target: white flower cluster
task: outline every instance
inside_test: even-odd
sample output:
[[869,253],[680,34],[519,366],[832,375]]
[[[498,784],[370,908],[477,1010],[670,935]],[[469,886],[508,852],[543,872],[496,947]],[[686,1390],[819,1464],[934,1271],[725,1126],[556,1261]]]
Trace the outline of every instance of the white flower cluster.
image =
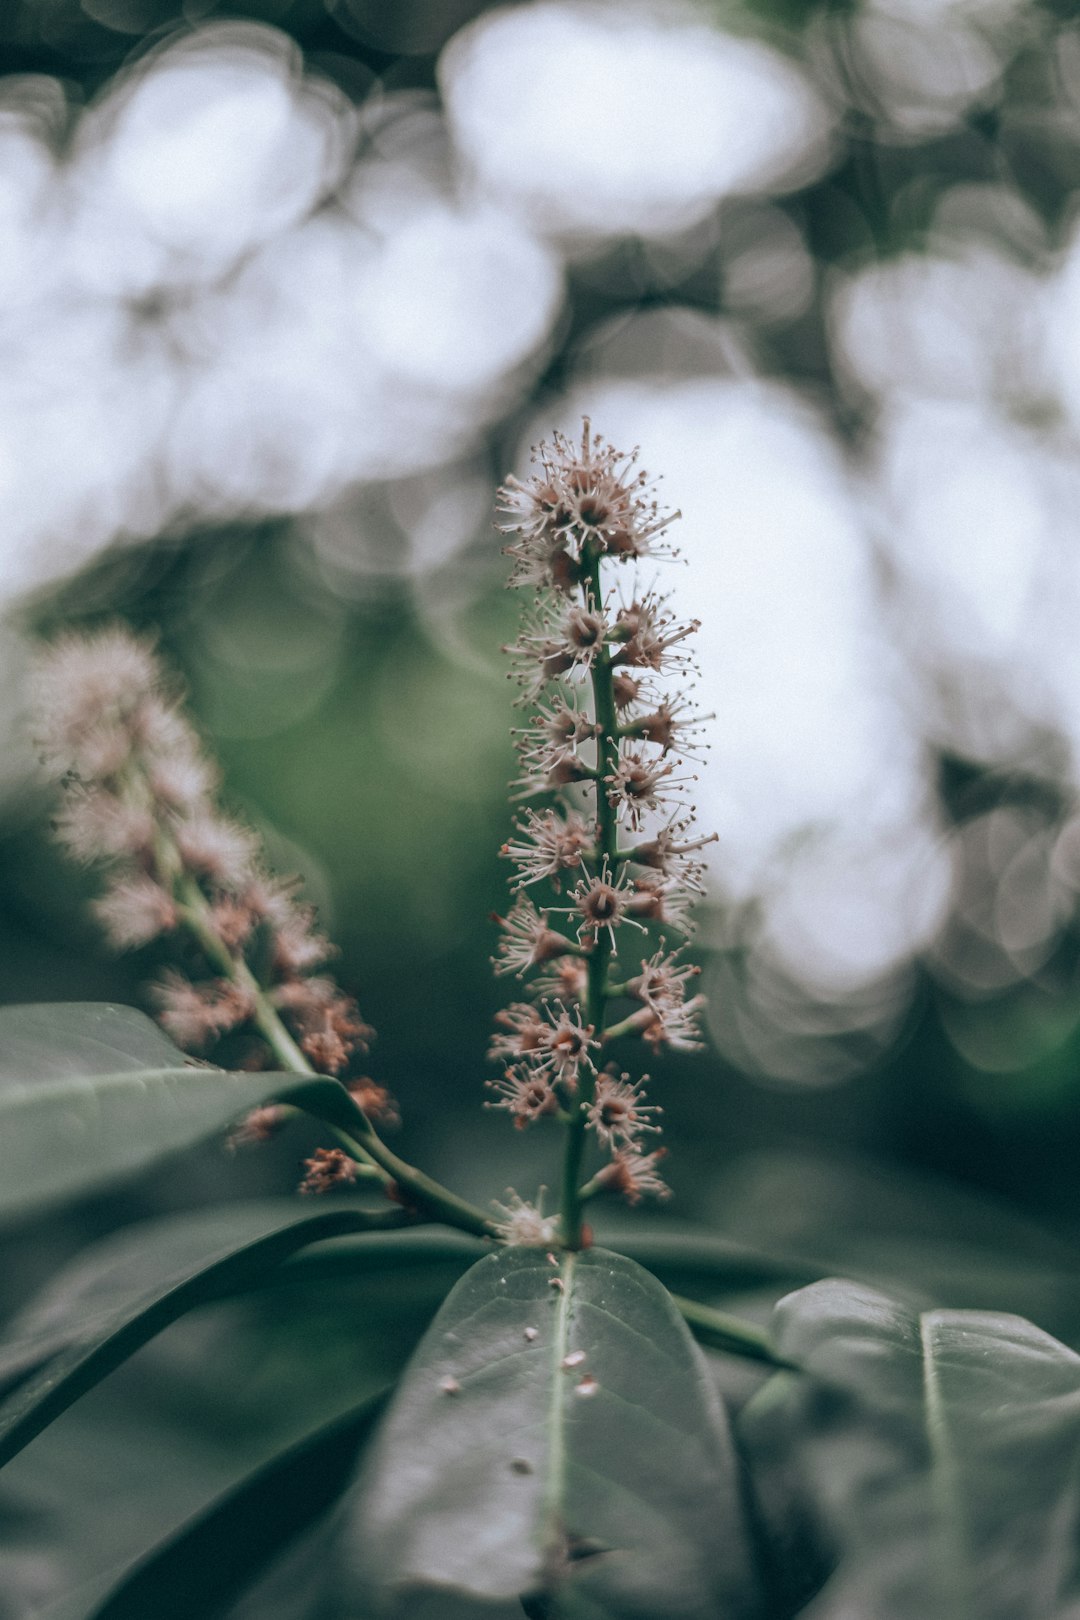
[[[542,968],[531,985],[536,1004],[516,1003],[500,1014],[490,1056],[504,1065],[490,1104],[507,1110],[519,1128],[547,1115],[583,1125],[609,1160],[594,1180],[634,1200],[666,1191],[655,1169],[663,1150],[642,1151],[658,1110],[644,1100],[644,1078],[633,1082],[605,1057],[615,1040],[637,1036],[656,1050],[696,1048],[700,996],[686,996],[696,970],[667,948],[665,933],[688,934],[690,905],[701,889],[700,848],[711,839],[693,836],[683,792],[694,779],[685,759],[700,753],[702,722],[686,684],[691,665],[685,642],[698,625],[678,621],[654,589],[622,591],[607,584],[602,570],[672,555],[665,537],[676,514],[663,511],[637,461],[594,436],[586,419],[579,444],[557,434],[534,453],[537,470],[526,482],[510,478],[500,491],[500,518],[514,565],[511,584],[536,593],[517,642],[507,650],[532,715],[516,736],[521,771],[513,789],[519,801],[544,796],[554,802],[524,810],[502,852],[515,867],[513,905],[502,924],[496,971],[524,976]],[[632,969],[620,969],[619,949],[631,937],[639,951]],[[662,931],[660,948],[640,954],[641,936],[652,927]],[[551,903],[538,905],[532,894],[540,883],[551,888]],[[625,1015],[609,1018],[609,1004],[630,1003]],[[663,684],[673,674],[680,684],[673,694]]]
[[[287,1023],[307,1059],[323,1074],[342,1075],[372,1037],[355,1004],[320,968],[334,952],[329,940],[314,927],[314,911],[294,897],[295,882],[276,880],[265,868],[256,834],[223,814],[216,803],[217,773],[183,712],[152,644],[119,626],[88,634],[68,633],[45,650],[38,661],[32,691],[37,741],[45,769],[61,786],[62,800],[55,831],[76,859],[105,867],[106,888],[93,911],[116,949],[135,949],[184,927],[196,936],[209,973],[193,979],[174,969],[165,970],[152,991],[160,1022],[179,1045],[199,1052],[253,1022],[256,991],[261,988]],[[261,987],[251,972],[249,958],[260,961]],[[256,1063],[262,1054],[255,1046],[245,1058]]]

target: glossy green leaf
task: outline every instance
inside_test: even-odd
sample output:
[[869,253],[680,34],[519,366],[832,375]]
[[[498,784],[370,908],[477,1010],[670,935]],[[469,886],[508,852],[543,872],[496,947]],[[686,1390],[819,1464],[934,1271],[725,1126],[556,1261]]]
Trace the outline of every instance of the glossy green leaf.
[[64,1079],[75,1073],[87,1075],[167,1069],[179,1063],[194,1067],[207,1067],[194,1059],[186,1057],[153,1021],[133,1008],[106,1003],[41,1003],[0,1008],[0,1086],[27,1080]]
[[1080,1357],[1023,1318],[983,1312],[915,1309],[858,1284],[827,1281],[800,1291],[779,1304],[773,1328],[780,1351],[805,1372],[776,1375],[745,1410],[739,1425],[756,1490],[783,1558],[811,1540],[835,1562],[835,1570],[813,1607],[814,1620],[845,1620],[854,1614],[880,1620],[1075,1620],[1080,1611]]
[[733,1454],[722,1413],[699,1353],[661,1284],[626,1257],[595,1249],[557,1261],[540,1251],[513,1249],[482,1259],[458,1284],[421,1343],[375,1443],[351,1518],[351,1560],[383,1601],[399,1600],[407,1614],[424,1588],[495,1602],[525,1594],[545,1616],[638,1617],[642,1620],[728,1620],[752,1610],[754,1590]]
[[[346,1233],[358,1233],[378,1222],[380,1215],[354,1205],[305,1206],[297,1201],[244,1204],[141,1224],[101,1243],[62,1273],[9,1328],[9,1343],[0,1354],[0,1365],[28,1363],[35,1354],[43,1365],[0,1404],[0,1465],[5,1463],[90,1388],[165,1327],[196,1306],[245,1286],[301,1248]],[[355,1263],[361,1271],[365,1262],[361,1249]]]
[[191,1145],[221,1129],[250,1108],[272,1099],[291,1103],[322,1119],[347,1125],[360,1118],[344,1087],[327,1079],[297,1081],[295,1076],[267,1073],[228,1073],[193,1060],[174,1047],[152,1022],[133,1009],[106,1004],[80,1003],[0,1008],[0,1215],[25,1212],[140,1170],[158,1158]]

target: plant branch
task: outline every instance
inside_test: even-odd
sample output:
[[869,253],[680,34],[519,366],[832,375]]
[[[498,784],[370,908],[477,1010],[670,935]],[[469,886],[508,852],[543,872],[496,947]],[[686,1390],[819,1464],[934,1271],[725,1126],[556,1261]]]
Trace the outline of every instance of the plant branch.
[[[393,1153],[381,1139],[368,1119],[358,1107],[356,1127],[333,1127],[366,1162],[376,1168],[386,1186],[393,1189],[401,1204],[431,1218],[481,1237],[494,1237],[494,1225],[487,1215]],[[212,964],[251,998],[253,1021],[285,1071],[312,1078],[318,1075],[289,1033],[278,1012],[242,957],[236,957],[225,945],[212,925],[207,903],[196,883],[188,877],[179,880],[179,914]]]
[[266,1040],[274,1056],[286,1071],[312,1076],[316,1073],[292,1038],[255,976],[242,956],[234,955],[222,941],[212,923],[209,906],[194,880],[189,877],[181,877],[178,882],[178,909],[181,920],[186,924],[210,963],[250,997],[252,1006],[252,1021]]
[[[625,1036],[640,1033],[642,1027],[647,1027],[655,1017],[655,1013],[650,1007],[646,1006],[619,1022],[601,1030],[598,1036],[602,1046]],[[611,995],[614,991],[609,987],[607,994]],[[622,986],[622,993],[627,993]]]
[[755,1325],[682,1296],[673,1294],[671,1299],[696,1338],[710,1347],[746,1358],[763,1362],[780,1369],[797,1370],[796,1366],[779,1355],[766,1332]]

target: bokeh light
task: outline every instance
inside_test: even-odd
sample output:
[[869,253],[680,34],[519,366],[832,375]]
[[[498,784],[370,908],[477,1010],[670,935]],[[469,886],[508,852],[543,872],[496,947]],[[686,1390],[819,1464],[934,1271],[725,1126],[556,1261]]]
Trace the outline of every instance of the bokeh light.
[[[847,1080],[870,1111],[903,1069],[984,1124],[1080,1111],[1080,927],[1080,30],[1064,9],[1032,0],[879,0],[613,6],[604,0],[374,4],[358,0],[247,0],[241,17],[179,0],[12,0],[0,21],[0,245],[0,645],[3,814],[20,830],[35,810],[18,706],[27,642],[40,625],[117,614],[162,628],[244,799],[312,854],[358,962],[367,951],[393,1004],[392,960],[429,950],[433,1008],[387,1060],[424,1075],[443,1065],[474,1085],[490,943],[482,919],[499,900],[511,715],[497,648],[511,633],[491,512],[495,483],[553,425],[573,432],[584,410],[615,444],[635,445],[683,513],[674,606],[701,619],[699,701],[710,714],[696,792],[702,822],[716,829],[700,943],[716,1068],[765,1080],[763,1110]],[[32,877],[52,928],[67,904],[45,857],[6,866],[11,916],[30,915]],[[61,942],[65,987],[84,971]],[[445,875],[437,898],[415,849]],[[373,919],[395,917],[387,950]]]
[[678,231],[703,215],[724,195],[792,188],[813,179],[829,158],[831,118],[825,105],[797,64],[756,41],[736,38],[671,12],[555,1],[488,12],[455,38],[442,57],[440,82],[454,139],[471,174],[486,193],[519,208],[539,229],[572,237],[630,233],[650,237]]
[[[932,941],[947,909],[951,874],[908,680],[885,631],[858,502],[841,453],[822,419],[792,391],[753,378],[679,382],[669,374],[651,381],[592,383],[560,405],[554,419],[566,428],[586,411],[620,442],[641,441],[644,462],[680,494],[679,546],[687,567],[671,591],[676,609],[700,616],[698,699],[712,715],[695,795],[702,823],[720,835],[709,861],[712,899],[725,909],[722,949],[741,958],[748,1005],[769,994],[768,1017],[775,1030],[824,1016],[834,1036],[850,1025],[885,1040],[906,1000],[889,987],[898,973],[909,987],[911,960]],[[718,1043],[775,1075],[778,1056],[754,1052],[745,1032],[730,1043],[739,975],[729,975],[711,1018]],[[780,1072],[799,1079],[800,1061],[793,1052]],[[823,1061],[815,1055],[810,1077],[820,1078]],[[867,1017],[867,993],[880,1015]]]
[[821,24],[846,88],[857,104],[877,121],[882,138],[907,141],[941,135],[957,125],[972,110],[995,105],[1000,100],[1002,74],[1033,20],[1025,0],[860,0],[854,7],[820,12]]
[[303,218],[341,177],[353,145],[352,106],[327,81],[304,74],[300,54],[285,34],[255,25],[212,24],[139,60],[133,72],[114,81],[106,95],[80,120],[67,170],[70,272],[74,280],[107,295],[139,296],[174,286],[189,287],[222,277],[248,251]]
[[[10,224],[0,268],[10,311],[0,326],[0,482],[8,515],[0,548],[0,599],[70,573],[111,542],[148,537],[166,528],[323,507],[357,480],[390,479],[458,457],[520,393],[559,313],[562,267],[553,251],[501,210],[456,195],[439,113],[407,91],[376,98],[367,120],[331,83],[306,71],[289,36],[263,25],[210,24],[143,57],[82,115],[61,158],[46,137],[64,96],[58,83],[10,99],[0,129],[10,159],[0,200]],[[428,159],[441,145],[445,158],[433,179]]]

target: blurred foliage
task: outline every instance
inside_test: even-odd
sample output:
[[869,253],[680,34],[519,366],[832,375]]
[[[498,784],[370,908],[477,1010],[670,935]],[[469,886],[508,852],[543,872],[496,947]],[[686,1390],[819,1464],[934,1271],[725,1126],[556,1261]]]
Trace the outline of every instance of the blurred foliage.
[[[933,1498],[972,1592],[1003,1555],[1022,1586],[1033,1551],[1071,1580],[1071,1435],[1041,1415],[1077,1395],[1080,1113],[1080,417],[1079,297],[1080,31],[1068,0],[710,0],[660,17],[713,25],[712,80],[655,47],[657,85],[682,72],[687,94],[638,95],[633,65],[587,83],[598,37],[632,37],[630,12],[584,12],[519,74],[485,127],[463,27],[495,9],[472,0],[8,0],[1,13],[0,192],[1,293],[44,285],[0,326],[1,660],[17,686],[24,639],[120,619],[156,634],[224,771],[226,803],[260,831],[276,868],[297,873],[341,952],[335,970],[379,1032],[370,1068],[401,1100],[405,1154],[475,1202],[552,1179],[551,1140],[482,1111],[487,1035],[506,988],[491,978],[492,912],[505,907],[513,710],[500,648],[515,632],[490,495],[536,429],[603,398],[622,432],[665,449],[669,498],[686,509],[686,605],[715,618],[701,692],[718,717],[701,800],[727,817],[724,858],[697,945],[713,1007],[715,1049],[655,1064],[676,1199],[653,1214],[597,1207],[596,1236],[690,1298],[767,1323],[813,1375],[799,1382],[710,1350],[708,1372],[734,1414],[761,1551],[774,1541],[775,1613],[794,1613],[840,1557],[841,1577],[823,1599],[876,1613],[895,1569],[911,1614],[943,1613],[922,1522]],[[119,1186],[12,1227],[0,1239],[0,1315],[21,1308],[50,1274],[75,1382],[116,1369],[14,1461],[0,1496],[6,1571],[0,1617],[82,1618],[123,1577],[127,1612],[224,1613],[213,1587],[222,1547],[259,1561],[299,1534],[235,1617],[319,1612],[335,1515],[309,1526],[346,1478],[369,1421],[473,1247],[421,1234],[408,1262],[370,1233],[316,1244],[267,1273],[246,1243],[250,1221],[296,1223],[350,1203],[287,1200],[321,1131],[303,1118],[260,1148],[191,1147]],[[85,907],[96,882],[60,856],[12,713],[0,774],[0,1002],[107,1001],[143,1007],[163,951],[109,957]],[[137,99],[172,44],[199,44],[204,30],[233,53],[232,110],[217,124],[213,76]],[[545,70],[569,87],[583,63],[588,94],[551,149]],[[958,1446],[953,1470],[920,1447],[933,1382]],[[979,1417],[987,1365],[1005,1380],[1013,1453]],[[641,108],[634,172],[667,162],[670,195],[624,178]],[[189,150],[168,122],[178,107],[208,116]],[[255,126],[236,194],[213,185]],[[230,1287],[199,1248],[218,1222]],[[25,1395],[52,1400],[31,1343]],[[124,1340],[139,1309],[164,1332]],[[1016,1311],[1038,1329],[961,1313]],[[929,1344],[925,1389],[906,1347]]]
[[[477,1196],[543,1176],[544,1144],[509,1138],[480,1115],[486,1032],[503,993],[490,981],[491,911],[506,901],[499,844],[507,834],[512,712],[498,651],[514,615],[501,593],[502,560],[484,517],[453,556],[421,569],[401,565],[401,536],[378,503],[359,521],[362,567],[336,574],[298,516],[187,532],[108,552],[35,602],[34,629],[123,619],[156,630],[224,767],[229,801],[260,828],[283,869],[300,871],[341,949],[340,976],[380,1032],[375,1071],[401,1097],[411,1155]],[[1041,252],[1062,245],[1071,224],[1080,130],[1047,95],[1058,47],[1073,49],[1069,6],[1027,5],[1003,54],[1002,90],[943,119],[890,127],[858,52],[840,37],[859,7],[764,0],[705,8],[723,25],[823,59],[850,98],[843,116],[844,151],[826,172],[768,206],[810,253],[810,295],[795,298],[784,280],[771,306],[761,266],[742,272],[726,246],[760,229],[752,198],[722,202],[716,238],[669,254],[627,238],[604,243],[570,260],[566,310],[528,391],[483,438],[484,476],[510,465],[526,411],[554,397],[611,323],[674,309],[724,318],[735,349],[761,372],[806,387],[849,447],[861,446],[873,414],[836,373],[823,290],[833,272],[926,249],[941,203],[953,191],[1005,183],[1033,218]],[[712,1054],[661,1066],[678,1215],[735,1218],[717,1190],[741,1155],[777,1146],[937,1172],[1009,1198],[1075,1229],[1080,1213],[1074,1164],[1080,1145],[1080,1021],[1073,922],[1035,974],[970,997],[925,964],[893,1033],[832,1090],[764,1085]],[[360,100],[376,82],[385,90],[434,89],[437,52],[482,7],[469,0],[249,0],[11,0],[0,17],[0,70],[58,75],[78,104],[172,28],[228,18],[254,18],[294,36],[310,65]],[[47,806],[27,788],[7,804],[0,842],[0,992],[5,1000],[111,999],[139,1005],[156,955],[107,960],[81,905],[93,881],[63,864],[47,839]],[[40,1265],[112,1222],[204,1197],[289,1189],[299,1148],[274,1146],[260,1162],[224,1163],[205,1150],[132,1193],[91,1203],[43,1236]],[[1049,825],[1069,814],[1068,793],[1047,810],[1044,778],[957,758],[941,746],[942,805],[957,824],[996,804],[1044,810]],[[474,1169],[464,1159],[478,1141],[487,1162]],[[14,1296],[31,1280],[16,1268],[8,1279]]]

